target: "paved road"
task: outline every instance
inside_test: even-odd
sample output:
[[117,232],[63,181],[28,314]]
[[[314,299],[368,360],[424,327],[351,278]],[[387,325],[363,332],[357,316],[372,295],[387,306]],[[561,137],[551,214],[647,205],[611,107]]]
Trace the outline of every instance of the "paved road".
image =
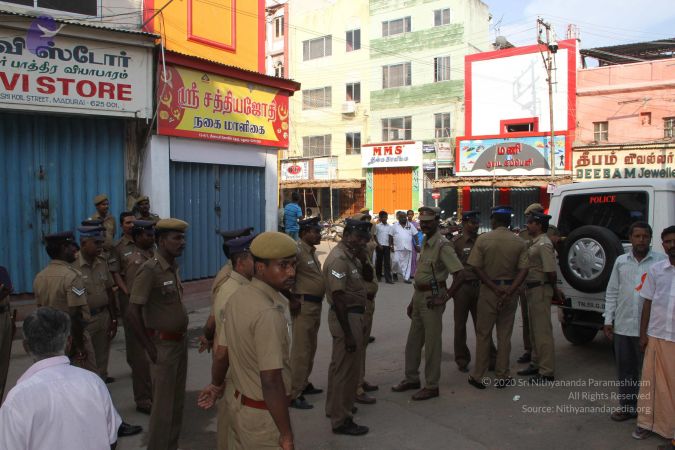
[[[360,405],[354,420],[371,428],[369,435],[356,438],[333,435],[324,412],[325,393],[307,398],[316,408],[308,411],[291,410],[297,448],[314,450],[325,449],[544,449],[590,448],[595,449],[652,449],[664,442],[656,436],[640,443],[630,437],[635,422],[614,423],[601,408],[617,406],[618,402],[612,398],[615,389],[601,384],[615,380],[611,345],[600,335],[588,346],[576,347],[564,340],[556,321],[555,328],[558,385],[553,387],[523,386],[524,378],[516,377],[517,386],[502,390],[490,389],[479,391],[467,384],[467,376],[456,369],[452,353],[452,315],[450,310],[445,312],[444,350],[439,398],[420,403],[410,401],[410,393],[392,393],[389,388],[403,378],[403,353],[409,322],[403,311],[412,294],[411,286],[400,283],[395,285],[381,284],[377,299],[373,334],[377,340],[368,347],[367,380],[380,386],[376,405]],[[197,337],[208,314],[203,295],[195,294],[186,302],[193,307],[190,311],[191,340],[186,404],[181,444],[182,449],[199,450],[215,448],[215,412],[200,411],[196,406],[197,392],[209,381],[210,355],[197,353]],[[125,362],[122,335],[114,340],[109,373],[118,380],[109,386],[114,401],[120,413],[127,422],[147,426],[148,417],[135,412],[131,391],[130,372]],[[330,340],[324,311],[315,368],[310,380],[318,387],[325,388],[330,357]],[[31,363],[16,340],[8,386],[12,386],[17,378]],[[521,324],[517,319],[512,342],[512,370],[519,370],[514,358],[522,353]],[[119,449],[144,449],[145,434],[120,440]],[[473,331],[470,326],[470,350],[474,349]],[[323,243],[320,249],[322,260],[328,248]]]

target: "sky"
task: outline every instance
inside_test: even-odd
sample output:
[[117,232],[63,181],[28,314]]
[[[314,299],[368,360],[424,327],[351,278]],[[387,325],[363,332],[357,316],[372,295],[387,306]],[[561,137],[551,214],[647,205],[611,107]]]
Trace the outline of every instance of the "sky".
[[649,41],[675,37],[675,0],[482,0],[489,6],[492,17],[491,36],[504,35],[513,45],[520,46],[536,43],[536,18],[540,17],[554,26],[558,41],[566,38],[568,24],[575,24],[578,28],[581,40],[580,48],[588,48]]

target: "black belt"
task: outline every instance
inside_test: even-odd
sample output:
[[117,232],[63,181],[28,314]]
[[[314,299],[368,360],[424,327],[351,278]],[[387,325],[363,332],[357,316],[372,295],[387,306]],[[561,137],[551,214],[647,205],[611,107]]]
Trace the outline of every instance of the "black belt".
[[10,309],[10,305],[8,304],[2,304],[4,305],[0,305],[0,314],[3,314],[9,311]]
[[[365,306],[356,305],[355,306],[351,306],[346,308],[347,313],[364,314],[365,310]],[[334,305],[331,305],[331,310],[335,311],[335,309]]]
[[303,300],[307,301],[320,303],[323,301],[323,297],[315,296],[307,294],[303,294]]
[[533,289],[541,286],[548,285],[546,284],[550,285],[552,283],[539,281],[535,281],[533,282],[526,282],[526,288],[529,289]]
[[93,316],[97,315],[103,312],[107,309],[107,306],[103,307],[93,308],[90,308],[90,315]]
[[496,285],[511,285],[513,284],[513,280],[490,280]]

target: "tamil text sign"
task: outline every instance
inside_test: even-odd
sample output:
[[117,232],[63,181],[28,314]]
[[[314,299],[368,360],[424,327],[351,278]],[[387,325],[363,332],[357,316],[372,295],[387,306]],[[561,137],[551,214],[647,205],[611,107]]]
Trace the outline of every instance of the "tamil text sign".
[[629,149],[612,151],[606,150],[577,151],[573,152],[574,176],[575,181],[582,181],[608,179],[635,178],[675,178],[675,149],[665,149],[633,150]]
[[421,142],[411,142],[399,143],[391,142],[393,143],[372,144],[362,145],[361,151],[362,159],[362,167],[367,168],[406,167],[414,167],[422,165],[423,153],[423,147]]
[[282,181],[286,181],[305,180],[309,179],[310,175],[310,160],[300,160],[298,161],[285,161],[281,163],[281,177]]

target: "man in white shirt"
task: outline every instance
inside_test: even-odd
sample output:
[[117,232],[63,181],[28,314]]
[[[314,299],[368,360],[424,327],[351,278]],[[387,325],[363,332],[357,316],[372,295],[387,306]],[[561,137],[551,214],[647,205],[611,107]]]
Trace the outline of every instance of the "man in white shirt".
[[606,291],[604,322],[604,332],[608,339],[613,340],[618,379],[621,383],[619,387],[619,401],[621,408],[611,414],[611,420],[622,421],[637,417],[636,410],[640,376],[643,360],[643,356],[639,344],[640,318],[642,303],[640,292],[649,269],[653,264],[666,258],[663,254],[650,251],[652,228],[645,222],[634,222],[629,229],[629,237],[632,247],[630,252],[620,256],[616,259]]
[[115,448],[121,419],[114,407],[106,386],[97,374],[71,365],[68,357],[64,356],[71,341],[70,332],[70,317],[63,312],[43,306],[24,320],[23,329],[26,347],[35,360],[34,364],[24,373],[10,392],[0,411],[0,450],[28,450],[53,449],[84,450],[107,450]]
[[644,301],[640,326],[640,349],[645,352],[638,402],[638,426],[631,436],[637,439],[644,439],[654,432],[666,438],[671,438],[670,446],[657,447],[672,449],[675,445],[675,387],[673,383],[675,379],[675,224],[663,230],[661,235],[663,247],[669,258],[656,263],[650,268],[640,294]]
[[394,273],[401,275],[405,283],[411,284],[410,278],[411,274],[413,252],[414,244],[413,240],[417,234],[417,229],[408,222],[406,214],[403,210],[396,213],[397,221],[392,227],[391,233],[393,240],[393,255],[392,260]]
[[393,284],[391,270],[391,248],[393,247],[392,226],[387,223],[388,217],[387,211],[382,210],[379,214],[379,223],[377,223],[375,233],[377,242],[375,268],[378,281],[382,280],[384,270],[384,276],[386,283]]

